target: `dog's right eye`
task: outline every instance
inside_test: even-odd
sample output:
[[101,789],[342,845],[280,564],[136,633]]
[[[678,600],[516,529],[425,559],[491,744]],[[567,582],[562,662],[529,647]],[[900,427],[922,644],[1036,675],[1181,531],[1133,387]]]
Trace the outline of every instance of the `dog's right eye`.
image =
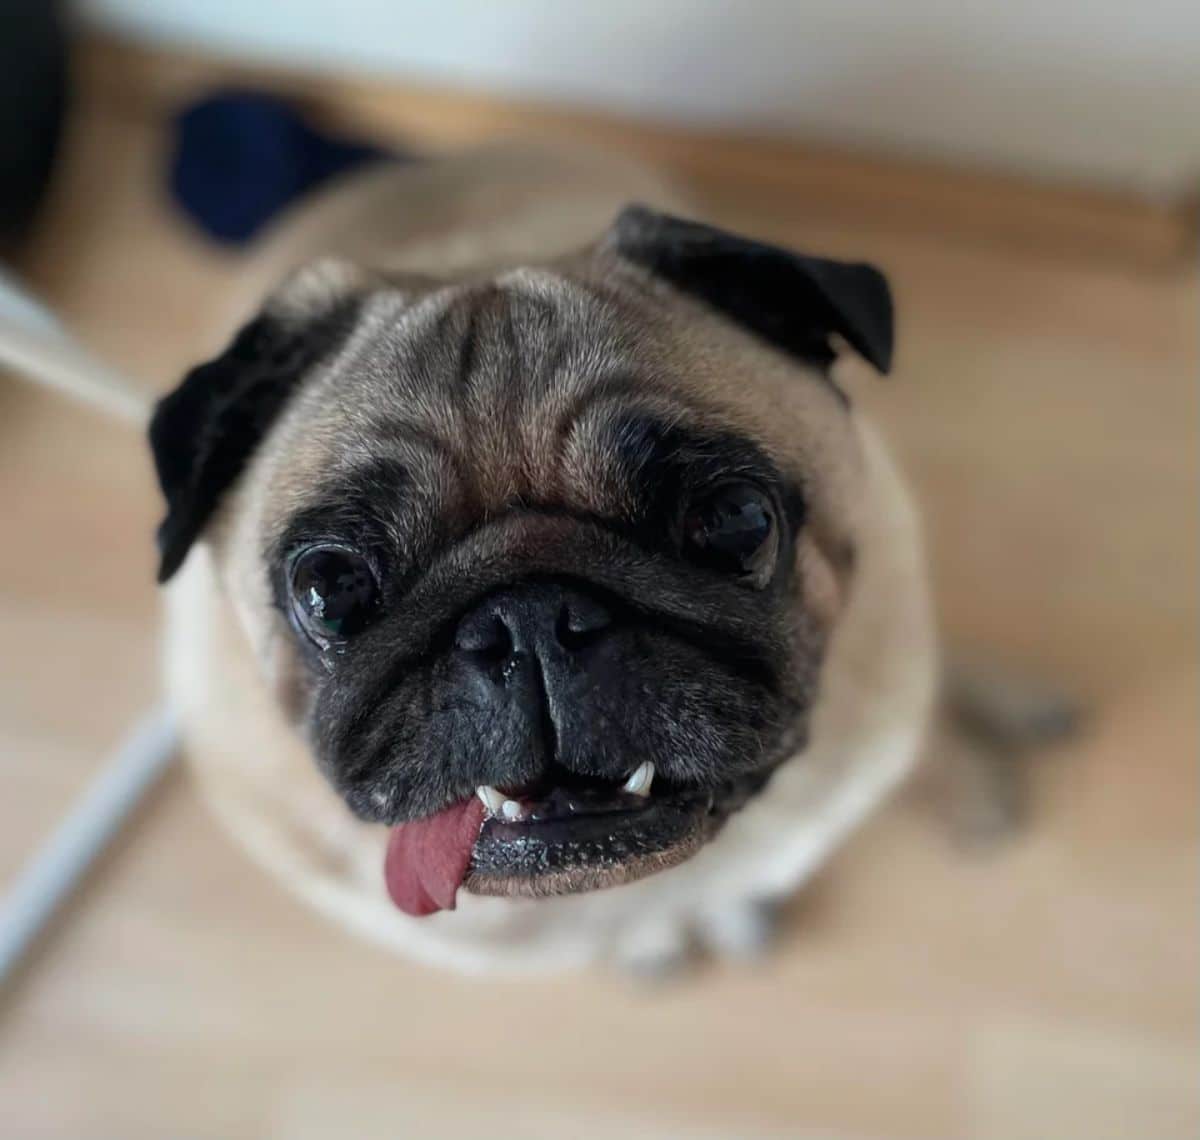
[[373,571],[363,556],[349,549],[329,546],[309,548],[294,561],[291,579],[292,606],[299,623],[320,646],[325,647],[332,641],[352,637],[368,625],[377,612],[379,603],[379,587]]
[[690,506],[683,520],[684,552],[694,561],[723,573],[733,574],[756,586],[763,586],[769,579],[777,560],[779,541],[775,510],[767,494],[751,483],[740,481],[724,484],[695,500]]

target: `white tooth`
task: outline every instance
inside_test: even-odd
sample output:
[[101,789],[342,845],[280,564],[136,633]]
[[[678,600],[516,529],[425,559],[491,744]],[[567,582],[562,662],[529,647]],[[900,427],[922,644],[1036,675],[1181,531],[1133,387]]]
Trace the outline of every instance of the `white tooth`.
[[506,798],[494,787],[485,785],[477,787],[476,794],[493,816],[500,815]]
[[523,818],[523,809],[519,803],[509,799],[504,800],[501,808],[501,812],[504,818],[509,821],[515,821]]
[[654,764],[649,761],[645,761],[633,772],[623,786],[623,790],[629,793],[640,796],[648,796],[655,772]]

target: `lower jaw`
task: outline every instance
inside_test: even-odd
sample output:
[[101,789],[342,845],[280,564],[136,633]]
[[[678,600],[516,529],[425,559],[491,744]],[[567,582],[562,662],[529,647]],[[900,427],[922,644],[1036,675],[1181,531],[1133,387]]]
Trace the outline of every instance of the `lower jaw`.
[[686,813],[678,812],[646,832],[627,827],[617,829],[615,834],[545,842],[533,827],[523,834],[519,828],[486,824],[474,851],[471,864],[462,885],[474,895],[538,898],[586,892],[622,885],[677,866],[695,854],[719,829],[723,818],[711,813],[706,805],[698,805]]

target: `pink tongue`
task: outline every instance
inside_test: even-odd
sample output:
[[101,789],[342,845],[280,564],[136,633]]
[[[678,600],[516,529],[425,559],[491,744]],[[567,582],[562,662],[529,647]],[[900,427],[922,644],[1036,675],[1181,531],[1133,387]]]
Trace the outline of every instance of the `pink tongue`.
[[466,873],[473,848],[483,822],[484,807],[476,796],[471,797],[431,817],[397,826],[391,831],[385,861],[385,880],[389,895],[400,909],[413,916],[425,916],[443,909],[454,909],[456,892]]

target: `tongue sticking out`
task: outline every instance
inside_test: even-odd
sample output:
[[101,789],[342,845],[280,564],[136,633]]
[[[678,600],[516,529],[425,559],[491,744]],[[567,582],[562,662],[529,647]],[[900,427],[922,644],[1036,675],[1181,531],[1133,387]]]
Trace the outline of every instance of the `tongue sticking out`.
[[399,825],[391,831],[385,861],[385,880],[389,895],[400,909],[413,916],[425,916],[443,909],[454,909],[456,892],[466,873],[484,815],[484,806],[474,795],[431,817]]

